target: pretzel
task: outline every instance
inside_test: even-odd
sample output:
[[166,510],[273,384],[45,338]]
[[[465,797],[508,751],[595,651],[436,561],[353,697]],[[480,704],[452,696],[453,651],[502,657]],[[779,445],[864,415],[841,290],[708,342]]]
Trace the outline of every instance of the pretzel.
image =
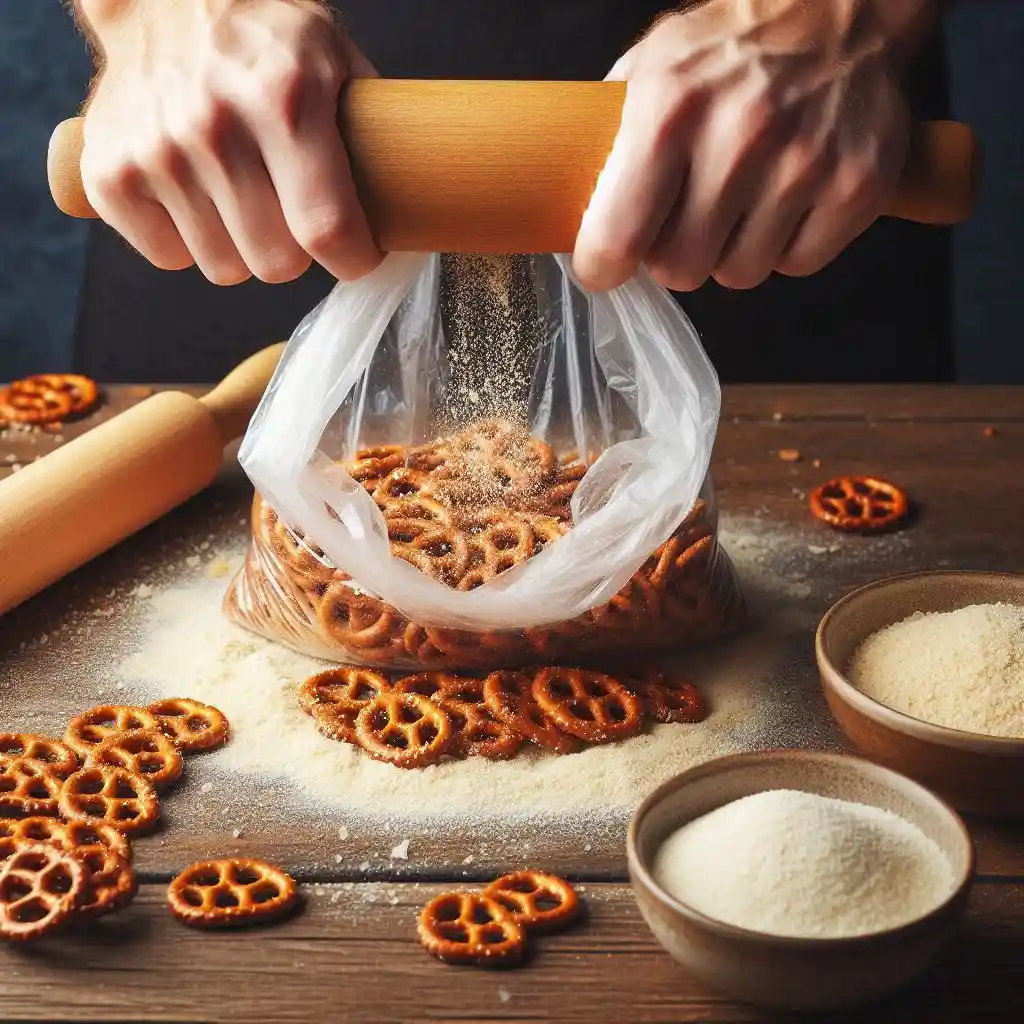
[[128,862],[132,861],[132,846],[128,837],[106,822],[77,820],[62,823],[63,834],[59,841],[65,849],[72,851],[78,848],[101,846],[107,847]]
[[451,725],[445,712],[429,700],[416,694],[386,692],[380,694],[359,711],[356,720],[356,734],[359,745],[373,758],[405,768],[419,768],[435,762],[447,751],[453,736]]
[[61,787],[61,780],[38,762],[31,759],[15,758],[0,762],[0,816],[24,817],[29,816],[56,816],[58,812],[57,801]]
[[837,529],[849,532],[876,532],[891,527],[904,519],[910,510],[906,494],[899,487],[881,478],[866,476],[837,477],[816,488],[810,495],[810,507],[813,515]]
[[60,777],[66,777],[78,768],[78,758],[74,751],[61,741],[30,733],[1,733],[0,738],[0,762],[16,759],[27,759],[37,763],[51,773]]
[[128,835],[150,831],[158,821],[159,801],[155,790],[146,779],[132,774],[123,768],[94,765],[79,770],[63,782],[59,798],[59,807],[61,815],[69,820],[108,824]]
[[304,711],[313,717],[319,731],[331,739],[356,743],[355,722],[358,712],[376,696],[391,689],[391,684],[379,673],[369,669],[339,667],[326,670],[307,679],[299,689],[299,702]]
[[505,759],[515,755],[521,744],[521,739],[510,727],[494,718],[484,703],[482,679],[443,672],[422,672],[401,678],[393,684],[394,691],[402,693],[414,693],[432,700],[448,715],[454,735],[447,752],[452,757],[481,756],[492,760]]
[[299,900],[296,882],[283,870],[263,861],[247,858],[201,861],[188,867],[172,880],[167,891],[167,900],[172,913],[182,923],[195,928],[222,928],[265,924],[280,918],[291,910]]
[[302,531],[286,524],[275,510],[265,505],[265,517],[269,528],[266,533],[266,539],[274,556],[304,584],[308,585],[330,581],[336,567],[329,561],[321,548],[310,541]]
[[521,961],[525,946],[525,931],[509,911],[497,901],[485,895],[453,892],[436,896],[421,910],[417,922],[417,931],[421,943],[430,954],[449,964],[473,964],[481,966],[510,966]]
[[0,819],[0,861],[5,861],[26,844],[39,843],[63,846],[65,824],[56,818],[44,816],[32,816],[19,819]]
[[379,504],[402,499],[415,495],[424,494],[429,497],[431,493],[431,479],[429,475],[422,471],[405,467],[401,467],[391,471],[382,479],[373,492],[373,498]]
[[658,620],[661,616],[662,597],[659,589],[643,576],[637,575],[629,580],[625,586],[605,603],[594,608],[589,612],[589,616],[599,629],[618,632],[632,631],[646,623]]
[[334,642],[344,647],[372,650],[386,648],[396,630],[400,628],[401,620],[397,614],[388,610],[388,606],[368,595],[358,594],[344,581],[336,580],[329,584],[317,609],[317,620],[324,633]]
[[433,498],[423,494],[412,494],[403,498],[386,501],[380,506],[389,528],[389,535],[393,527],[397,531],[401,529],[398,525],[392,526],[392,522],[408,520],[435,522],[442,525],[451,525],[452,519],[449,510],[440,502]]
[[453,453],[448,441],[437,441],[415,446],[407,450],[405,462],[406,466],[422,471],[429,472],[442,467],[452,458]]
[[405,449],[399,445],[382,445],[361,449],[356,452],[355,459],[348,469],[349,474],[359,482],[374,480],[378,481],[389,473],[405,465]]
[[572,753],[578,749],[578,741],[558,728],[553,721],[546,716],[534,698],[532,691],[532,679],[524,673],[505,670],[490,673],[484,681],[483,693],[486,706],[494,717],[531,742],[559,754]]
[[178,749],[187,753],[213,750],[227,742],[230,732],[229,724],[225,715],[216,708],[190,698],[167,698],[150,705],[147,710],[157,718],[161,731],[172,739]]
[[669,681],[661,671],[653,670],[641,674],[625,673],[618,677],[624,686],[640,699],[642,713],[662,723],[697,723],[707,718],[707,707],[700,693],[694,685],[687,681]]
[[35,374],[25,379],[24,384],[29,384],[42,389],[67,394],[71,401],[70,415],[79,416],[90,411],[98,401],[99,391],[97,383],[86,376],[68,373]]
[[88,880],[76,907],[76,914],[91,918],[107,915],[121,909],[131,902],[138,890],[138,879],[128,860],[111,848],[100,843],[70,849],[68,853],[88,868]]
[[86,885],[88,869],[66,852],[48,844],[28,844],[16,851],[0,868],[0,937],[16,941],[30,941],[38,939],[62,925],[72,912]]
[[544,712],[563,731],[592,743],[599,743],[634,735],[641,726],[641,709],[636,696],[615,679],[605,674],[584,669],[546,667],[538,670],[532,682],[533,697]]
[[99,705],[71,719],[64,738],[66,743],[81,756],[88,756],[99,744],[112,735],[142,730],[159,730],[159,722],[151,712],[142,707],[119,705]]
[[[469,562],[469,545],[463,533],[451,527],[419,520],[398,520],[389,523],[389,537],[392,541],[391,551],[394,556],[406,560],[428,575],[442,581],[458,581],[465,572]],[[397,523],[402,525],[405,532],[399,532]]]
[[139,730],[133,732],[111,735],[95,748],[87,760],[87,765],[121,768],[148,781],[158,793],[172,786],[180,777],[183,769],[182,757],[172,740],[157,730]]
[[481,633],[437,627],[426,627],[423,632],[431,648],[437,651],[439,660],[449,665],[486,669],[498,664],[513,662],[523,657],[528,650],[521,632],[489,631]]
[[453,738],[448,750],[450,756],[460,758],[479,756],[492,760],[503,760],[513,757],[522,745],[521,737],[509,726],[493,717],[485,705],[477,704],[449,699],[439,694],[431,698],[448,716],[453,732]]
[[500,876],[484,890],[484,895],[501,904],[527,932],[548,933],[564,929],[575,921],[582,907],[572,886],[563,879],[553,875],[529,870],[524,870]]
[[71,414],[74,404],[70,393],[64,390],[59,390],[26,380],[20,380],[0,389],[0,421],[28,424],[45,424],[59,422]]
[[132,856],[130,840],[105,823],[64,822],[54,817],[32,816],[20,819],[0,819],[0,860],[5,860],[17,849],[28,843],[47,843],[72,852],[78,848],[101,845],[110,849],[129,862]]

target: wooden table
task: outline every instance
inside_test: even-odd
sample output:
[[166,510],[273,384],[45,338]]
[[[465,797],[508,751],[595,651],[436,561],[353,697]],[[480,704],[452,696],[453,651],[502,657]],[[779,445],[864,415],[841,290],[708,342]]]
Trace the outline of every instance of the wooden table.
[[[30,950],[0,948],[0,1020],[321,1021],[519,1020],[600,1021],[725,1021],[777,1019],[708,991],[662,953],[639,917],[627,885],[621,832],[583,846],[537,835],[533,865],[562,871],[579,883],[590,912],[586,926],[545,944],[526,969],[504,973],[450,969],[428,958],[413,939],[414,912],[440,886],[523,866],[511,852],[494,846],[467,867],[453,857],[480,836],[419,836],[405,863],[382,857],[382,836],[363,831],[343,844],[340,864],[325,855],[330,824],[311,814],[295,816],[256,790],[248,798],[267,807],[246,835],[234,839],[218,821],[190,812],[197,793],[185,787],[159,837],[136,843],[142,891],[129,910],[84,933],[69,933]],[[1024,388],[776,386],[727,388],[713,470],[728,542],[760,526],[784,538],[747,559],[784,584],[774,601],[790,602],[800,615],[788,690],[779,695],[819,723],[804,736],[824,745],[841,745],[817,693],[811,657],[811,627],[830,602],[856,585],[889,573],[942,566],[1024,571]],[[95,702],[95,689],[77,664],[74,630],[60,631],[70,611],[101,606],[145,566],[169,562],[208,531],[241,539],[250,490],[231,467],[206,494],[5,618],[0,635],[0,679],[5,728],[60,732],[69,714]],[[881,1007],[842,1019],[884,1021],[1024,1020],[1024,827],[971,821],[981,870],[964,936],[938,969],[911,990]],[[290,868],[305,882],[306,910],[280,927],[228,935],[197,934],[176,924],[163,906],[164,882],[184,864],[213,850],[263,854]],[[839,539],[807,518],[805,494],[828,474],[874,472],[897,479],[921,505],[912,528],[883,542]],[[48,434],[0,438],[0,474],[49,450],[58,440]],[[105,417],[143,397],[140,389],[110,388]],[[787,592],[793,564],[807,564],[811,551],[820,555]],[[786,447],[802,452],[799,463],[781,462],[776,453]]]

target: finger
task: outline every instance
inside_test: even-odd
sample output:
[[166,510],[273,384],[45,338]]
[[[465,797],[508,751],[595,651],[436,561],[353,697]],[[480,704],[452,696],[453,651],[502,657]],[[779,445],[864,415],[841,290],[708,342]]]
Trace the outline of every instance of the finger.
[[337,108],[341,88],[349,71],[375,76],[375,70],[342,33],[333,38],[334,50],[323,54],[317,67],[309,69],[288,69],[274,90],[278,105],[252,112],[252,121],[269,176],[277,193],[287,227],[302,249],[340,280],[354,280],[373,270],[383,258],[370,230],[353,181],[348,156],[337,125]]
[[227,230],[214,203],[202,187],[185,154],[176,146],[164,145],[159,156],[151,162],[148,172],[148,184],[156,200],[163,205],[200,270],[213,284],[233,286],[252,276]]
[[255,277],[267,283],[278,283],[294,280],[308,268],[312,259],[296,241],[288,226],[277,194],[257,146],[240,124],[226,121],[200,134],[192,155],[203,184],[241,258]]
[[583,218],[573,254],[573,268],[584,287],[597,291],[616,287],[633,275],[656,239],[678,195],[687,168],[687,140],[695,115],[696,96],[677,99],[674,110],[640,79],[629,81],[619,131]]
[[801,138],[788,145],[779,156],[760,195],[744,219],[741,228],[723,251],[712,277],[721,285],[733,289],[748,289],[756,287],[769,277],[812,208],[816,197],[831,167],[829,154],[812,139]]
[[193,265],[194,261],[171,218],[164,208],[147,194],[140,169],[132,164],[123,164],[108,170],[94,168],[88,146],[83,152],[81,165],[84,190],[97,215],[120,235],[149,262],[162,270],[181,270]]
[[724,104],[712,113],[695,143],[686,190],[673,217],[653,247],[647,261],[648,267],[659,282],[672,290],[689,291],[697,289],[711,276],[733,234],[742,228],[743,217],[758,193],[758,178],[776,141],[773,113],[757,104],[734,100]]
[[906,153],[908,125],[905,112],[894,105],[881,114],[877,131],[871,137],[853,129],[840,141],[833,169],[813,209],[791,239],[777,265],[778,272],[790,276],[807,276],[817,272],[833,260],[877,219],[895,188]]

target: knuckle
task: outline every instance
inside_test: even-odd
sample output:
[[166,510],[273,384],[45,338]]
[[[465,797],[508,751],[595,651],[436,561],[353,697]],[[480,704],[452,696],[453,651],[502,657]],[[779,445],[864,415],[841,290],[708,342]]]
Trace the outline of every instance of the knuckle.
[[291,250],[280,250],[263,253],[250,264],[254,276],[264,283],[273,284],[284,283],[294,280],[303,274],[311,264],[312,260],[310,255],[296,248]]
[[181,149],[192,148],[208,151],[216,152],[221,148],[233,125],[234,117],[232,108],[226,101],[210,96],[195,108],[175,133],[175,137]]
[[867,207],[881,200],[888,185],[876,159],[861,157],[845,160],[836,172],[833,191],[837,204],[846,207]]
[[770,269],[748,265],[728,264],[717,269],[713,275],[716,282],[723,287],[732,290],[741,291],[754,289],[764,282],[770,274]]
[[821,260],[814,258],[812,254],[799,251],[793,251],[782,258],[778,263],[775,269],[783,275],[791,277],[808,277],[818,272],[825,265]]
[[647,260],[647,267],[657,282],[670,291],[681,292],[692,292],[700,288],[707,280],[709,276],[707,272],[696,267],[687,265],[679,261],[667,260],[663,258],[655,258]]
[[102,165],[84,164],[82,168],[83,185],[87,195],[97,198],[101,202],[107,204],[118,202],[135,193],[141,184],[143,176],[142,170],[135,162],[126,160]]
[[826,164],[826,153],[822,146],[812,141],[800,139],[793,141],[779,156],[778,170],[781,198],[786,199],[794,196],[814,186],[823,175]]
[[189,163],[184,146],[178,139],[168,135],[164,135],[145,146],[138,156],[138,165],[148,172],[179,182],[187,180]]
[[325,213],[306,223],[297,233],[297,240],[304,250],[314,258],[334,252],[343,245],[347,237],[351,232],[351,218],[342,211]]

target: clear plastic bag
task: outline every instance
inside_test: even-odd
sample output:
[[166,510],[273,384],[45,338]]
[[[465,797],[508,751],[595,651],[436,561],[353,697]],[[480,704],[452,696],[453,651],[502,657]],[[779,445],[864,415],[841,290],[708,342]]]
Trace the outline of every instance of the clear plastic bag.
[[493,667],[682,645],[718,635],[738,620],[743,602],[732,567],[717,541],[715,512],[707,473],[720,407],[719,383],[692,327],[674,301],[645,271],[612,292],[592,295],[579,287],[564,256],[474,257],[393,254],[369,277],[337,287],[298,327],[246,435],[239,459],[257,489],[249,557],[226,597],[226,610],[236,621],[312,655],[345,662],[400,667]]

